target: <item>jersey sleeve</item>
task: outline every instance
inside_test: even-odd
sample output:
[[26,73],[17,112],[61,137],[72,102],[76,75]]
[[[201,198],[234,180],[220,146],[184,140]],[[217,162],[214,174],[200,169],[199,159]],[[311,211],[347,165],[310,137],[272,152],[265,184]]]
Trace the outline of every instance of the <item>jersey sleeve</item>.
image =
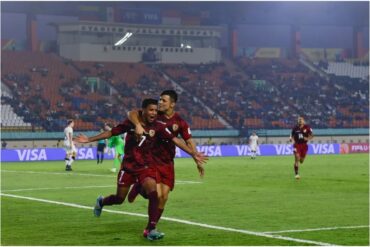
[[192,138],[191,131],[189,125],[185,122],[187,121],[181,120],[180,124],[181,126],[179,132],[181,136],[185,141],[191,138]]
[[313,132],[312,128],[308,125],[307,126],[307,131],[308,135],[312,135],[313,133]]
[[116,125],[118,126],[113,127],[111,131],[113,136],[115,136],[128,132],[131,128],[132,130],[133,126],[127,118],[123,123]]

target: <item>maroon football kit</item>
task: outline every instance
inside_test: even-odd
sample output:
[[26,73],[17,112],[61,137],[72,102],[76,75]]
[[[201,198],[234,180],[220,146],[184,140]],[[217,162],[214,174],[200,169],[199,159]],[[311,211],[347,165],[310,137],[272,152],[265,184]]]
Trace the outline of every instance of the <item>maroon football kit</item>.
[[[157,166],[157,183],[162,183],[168,185],[172,191],[174,187],[175,176],[174,167],[174,160],[176,152],[176,147],[174,143],[170,140],[166,139],[162,139],[156,149],[155,153],[159,153],[161,155],[155,155],[154,159]],[[190,129],[188,125],[185,120],[180,117],[178,113],[174,113],[174,114],[171,118],[167,118],[164,114],[159,114],[157,118],[158,121],[164,123],[169,131],[171,132],[174,137],[178,137],[179,135],[186,141],[192,137]]]
[[301,158],[303,158],[306,156],[308,149],[307,140],[304,139],[304,137],[309,137],[307,136],[312,135],[312,130],[310,126],[308,125],[303,125],[303,127],[301,129],[299,125],[296,125],[292,130],[291,135],[293,139],[294,137],[294,143],[293,147],[294,149],[294,153],[298,153]]
[[136,182],[142,183],[146,177],[157,178],[156,171],[156,162],[155,157],[158,156],[157,147],[161,145],[162,142],[167,141],[172,143],[173,136],[163,123],[156,121],[149,123],[144,126],[145,133],[138,141],[134,132],[135,127],[127,118],[125,121],[112,129],[112,135],[117,135],[127,133],[125,141],[125,153],[117,179],[118,186],[125,186],[127,187]]

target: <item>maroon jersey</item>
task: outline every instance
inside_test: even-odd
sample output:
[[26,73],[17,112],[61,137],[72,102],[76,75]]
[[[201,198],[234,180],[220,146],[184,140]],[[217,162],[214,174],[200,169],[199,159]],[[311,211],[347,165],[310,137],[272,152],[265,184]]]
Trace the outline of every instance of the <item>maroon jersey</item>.
[[304,125],[301,129],[297,124],[292,130],[291,134],[292,138],[294,138],[295,143],[307,143],[307,140],[304,140],[304,137],[309,137],[307,136],[312,135],[312,130],[310,126],[308,125]]
[[[186,141],[192,137],[190,129],[188,125],[184,119],[183,120],[177,112],[170,118],[168,118],[163,114],[158,115],[157,120],[165,124],[168,130],[170,130],[174,137],[178,137],[179,135]],[[173,165],[173,160],[175,156],[176,151],[176,147],[174,143],[165,139],[162,139],[160,145],[157,146],[157,152],[162,154],[155,159],[158,165]]]
[[125,153],[122,165],[122,169],[129,171],[137,171],[146,167],[155,165],[154,157],[162,154],[161,153],[155,152],[155,148],[164,140],[171,142],[173,137],[174,137],[164,124],[157,121],[148,124],[144,127],[146,134],[145,133],[139,141],[134,134],[135,127],[127,118],[124,122],[118,125],[111,130],[113,135],[117,135],[127,133],[125,141]]

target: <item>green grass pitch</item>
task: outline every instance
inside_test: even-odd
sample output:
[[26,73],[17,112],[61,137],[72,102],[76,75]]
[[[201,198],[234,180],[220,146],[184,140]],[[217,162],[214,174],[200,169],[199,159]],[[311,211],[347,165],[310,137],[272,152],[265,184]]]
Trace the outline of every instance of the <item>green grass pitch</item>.
[[[142,231],[146,224],[147,201],[141,198],[131,204],[125,202],[121,205],[105,207],[100,218],[93,217],[92,208],[98,195],[108,195],[115,192],[116,175],[109,171],[113,161],[107,159],[101,166],[92,161],[76,161],[73,165],[74,172],[64,172],[64,162],[41,162],[1,163],[1,245],[70,245],[75,246],[172,245],[214,245],[223,246],[228,245],[263,246],[290,245],[296,246],[333,244],[338,245],[369,245],[369,154],[355,154],[353,155],[309,155],[300,169],[301,180],[295,181],[293,171],[293,156],[267,157],[259,157],[255,160],[245,157],[237,157],[211,158],[206,165],[206,174],[203,180],[199,178],[195,165],[191,159],[176,159],[176,186],[170,197],[162,219],[158,225],[158,229],[166,234],[162,240],[151,242],[142,237]],[[133,215],[122,214],[122,212],[137,213]]]

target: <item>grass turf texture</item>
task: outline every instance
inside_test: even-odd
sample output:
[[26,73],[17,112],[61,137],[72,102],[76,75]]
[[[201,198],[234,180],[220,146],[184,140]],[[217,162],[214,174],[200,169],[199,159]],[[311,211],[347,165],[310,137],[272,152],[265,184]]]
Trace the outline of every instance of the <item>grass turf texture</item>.
[[[204,179],[199,178],[196,168],[191,159],[176,159],[176,179],[179,183],[171,194],[163,216],[211,225],[258,232],[351,226],[369,225],[369,158],[367,154],[346,155],[308,156],[305,162],[300,169],[301,180],[296,181],[294,177],[292,156],[270,157],[262,157],[252,160],[247,157],[211,158],[206,166],[206,174]],[[303,243],[208,228],[163,220],[158,224],[158,229],[166,233],[165,239],[154,242],[150,242],[140,236],[148,218],[103,212],[100,218],[93,217],[92,210],[1,196],[1,245],[192,245],[313,245]],[[115,192],[116,175],[109,171],[113,161],[106,160],[103,165],[96,165],[95,161],[76,161],[73,165],[74,172],[64,172],[64,162],[2,163],[1,185],[2,193],[75,204],[92,207],[98,194],[107,195]],[[276,233],[276,235],[340,245],[369,245],[369,228],[353,229],[320,230],[316,231]],[[146,214],[147,210],[147,201],[139,197],[133,204],[126,203],[104,209]],[[199,183],[181,183],[181,181],[194,181]],[[31,189],[20,191],[16,189]]]

